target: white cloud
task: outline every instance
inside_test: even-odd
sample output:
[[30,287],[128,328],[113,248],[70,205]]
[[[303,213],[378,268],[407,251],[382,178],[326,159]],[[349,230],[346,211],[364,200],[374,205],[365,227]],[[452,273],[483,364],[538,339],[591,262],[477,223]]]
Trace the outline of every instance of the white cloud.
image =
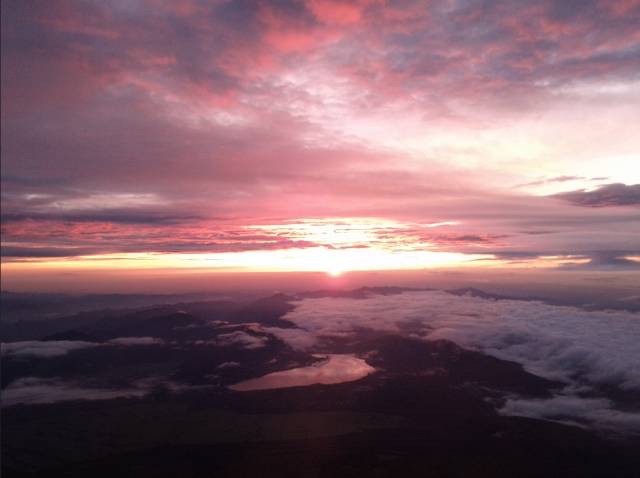
[[79,384],[57,378],[24,377],[13,382],[2,391],[2,407],[20,404],[41,404],[72,400],[101,400],[133,396],[141,396],[147,393],[148,389],[112,389],[86,388]]
[[224,362],[218,365],[217,367],[218,369],[235,368],[239,367],[242,365],[238,362],[234,361],[227,361],[229,362]]
[[268,337],[260,337],[251,335],[241,331],[236,331],[231,333],[218,335],[216,341],[217,345],[225,346],[238,345],[248,349],[257,349],[265,346],[268,341]]
[[1,401],[2,408],[20,404],[44,404],[75,400],[106,400],[124,397],[141,397],[153,391],[156,386],[160,384],[173,391],[198,388],[171,381],[165,377],[154,376],[143,378],[132,383],[126,388],[101,388],[87,385],[80,380],[73,380],[56,377],[47,378],[30,376],[18,379],[2,390]]
[[131,345],[147,345],[164,344],[164,341],[160,339],[152,337],[121,337],[109,341],[109,344],[120,345],[124,346]]
[[65,355],[70,351],[85,348],[96,347],[101,345],[97,343],[80,341],[21,341],[19,342],[1,343],[2,356],[27,357],[55,357]]
[[312,350],[321,336],[340,336],[357,333],[358,329],[366,328],[374,330],[401,333],[404,325],[411,324],[411,330],[428,340],[448,339],[466,348],[477,350],[502,359],[520,362],[528,371],[547,378],[571,381],[578,377],[593,383],[612,384],[628,389],[640,389],[640,316],[634,313],[617,311],[587,311],[573,307],[555,306],[536,301],[494,300],[468,296],[457,296],[439,291],[419,291],[393,295],[373,295],[364,299],[332,298],[305,299],[297,303],[297,307],[282,318],[298,325],[299,329],[267,329],[297,349]]
[[[28,357],[51,358],[65,355],[71,351],[87,348],[98,347],[105,345],[105,344],[82,341],[66,341],[25,341],[2,343],[1,348],[2,356],[9,357]],[[160,344],[164,343],[162,340],[151,337],[123,337],[110,340],[106,344],[107,345],[127,346],[132,345],[145,345]]]
[[545,304],[537,301],[496,300],[467,296],[458,296],[439,291],[419,291],[387,296],[373,295],[364,299],[334,298],[305,299],[298,302],[296,308],[282,318],[298,325],[299,329],[267,329],[296,349],[312,351],[317,350],[322,338],[357,334],[362,328],[398,334],[410,329],[413,335],[425,340],[448,339],[463,347],[522,364],[527,371],[546,378],[564,381],[567,385],[563,395],[545,401],[509,399],[502,413],[549,418],[565,414],[576,420],[602,427],[614,427],[626,423],[637,424],[640,414],[616,410],[613,403],[606,399],[584,398],[572,392],[580,386],[591,392],[600,385],[613,386],[632,391],[640,391],[640,314],[620,311],[586,311],[578,308]]
[[515,397],[508,399],[504,407],[500,409],[500,413],[507,415],[513,415],[583,425],[587,425],[606,430],[620,430],[640,434],[640,413],[618,410],[610,400],[603,398],[586,398],[568,394],[564,394],[547,399],[525,399]]

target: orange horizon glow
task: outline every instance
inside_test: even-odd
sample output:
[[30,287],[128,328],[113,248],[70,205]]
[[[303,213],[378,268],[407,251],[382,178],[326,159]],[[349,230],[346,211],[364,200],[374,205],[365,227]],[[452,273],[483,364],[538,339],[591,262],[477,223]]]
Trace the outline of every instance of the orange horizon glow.
[[[3,267],[6,272],[35,270],[120,270],[125,269],[154,270],[204,270],[215,272],[323,272],[334,278],[348,272],[365,271],[417,270],[421,269],[509,267],[514,261],[504,260],[492,253],[482,253],[487,246],[481,242],[466,241],[462,246],[456,244],[458,222],[450,221],[421,225],[403,223],[389,220],[360,218],[326,219],[313,218],[293,221],[287,223],[245,227],[246,230],[261,234],[269,233],[274,237],[285,237],[289,240],[312,246],[268,249],[259,249],[269,242],[257,242],[254,250],[226,252],[200,252],[196,253],[148,252],[97,254],[72,257],[28,259],[4,262]],[[527,261],[529,267],[550,268],[574,264],[586,264],[590,259],[577,256],[544,255]],[[443,230],[438,235],[424,236],[424,230]],[[460,252],[452,251],[463,246],[465,250]]]

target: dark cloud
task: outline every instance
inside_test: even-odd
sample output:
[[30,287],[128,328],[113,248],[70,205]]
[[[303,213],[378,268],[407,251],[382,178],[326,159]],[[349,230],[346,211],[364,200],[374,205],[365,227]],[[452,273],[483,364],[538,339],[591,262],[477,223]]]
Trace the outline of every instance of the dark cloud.
[[577,206],[597,208],[601,207],[622,206],[635,206],[640,205],[640,184],[632,185],[627,185],[620,183],[615,183],[602,186],[592,191],[579,190],[556,194],[552,196],[561,199]]
[[509,237],[508,235],[495,235],[485,236],[477,235],[468,234],[464,235],[460,235],[441,238],[445,241],[460,242],[470,242],[474,243],[481,242],[479,243],[493,242],[499,239],[503,239]]
[[167,215],[160,212],[155,213],[144,211],[118,211],[100,210],[94,212],[90,211],[86,212],[66,213],[35,213],[7,214],[0,217],[2,223],[9,223],[25,221],[48,221],[65,222],[88,223],[96,222],[100,223],[131,224],[173,224],[201,219],[199,216],[175,215]]
[[54,258],[80,256],[96,254],[103,252],[103,250],[98,248],[66,248],[44,247],[20,247],[4,246],[0,249],[2,258],[13,258],[17,259],[34,258]]
[[595,251],[588,254],[589,262],[585,264],[571,265],[564,266],[568,268],[589,269],[598,270],[640,270],[640,261],[635,261],[628,258],[631,257],[640,257],[640,250],[635,251]]

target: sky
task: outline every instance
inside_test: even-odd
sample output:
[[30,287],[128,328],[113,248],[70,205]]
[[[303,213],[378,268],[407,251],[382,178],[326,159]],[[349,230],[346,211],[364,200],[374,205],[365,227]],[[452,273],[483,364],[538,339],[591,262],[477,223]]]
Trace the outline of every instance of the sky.
[[2,1],[2,288],[54,290],[62,277],[75,276],[74,288],[85,279],[116,278],[144,271],[178,276],[192,270],[209,273],[320,272],[334,278],[352,271],[522,269],[630,273],[640,268],[640,0],[489,1],[199,1],[195,0],[31,1]]

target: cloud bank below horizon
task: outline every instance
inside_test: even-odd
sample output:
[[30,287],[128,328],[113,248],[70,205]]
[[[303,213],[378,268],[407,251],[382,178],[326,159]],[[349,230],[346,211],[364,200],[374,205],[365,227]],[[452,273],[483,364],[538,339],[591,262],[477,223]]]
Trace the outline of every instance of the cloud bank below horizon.
[[[372,295],[363,299],[333,298],[302,299],[295,309],[282,317],[298,325],[296,329],[269,328],[268,331],[295,348],[308,351],[321,351],[333,339],[355,338],[365,330],[407,335],[425,340],[447,339],[465,348],[522,364],[529,373],[566,383],[561,394],[546,402],[511,397],[502,412],[548,418],[569,417],[601,427],[608,428],[625,421],[615,403],[601,396],[602,391],[611,387],[633,396],[640,394],[640,315],[631,312],[587,311],[573,307],[550,305],[536,301],[487,299],[466,295],[458,296],[439,291],[420,291],[391,295]],[[640,408],[629,412],[628,426],[640,433]]]

